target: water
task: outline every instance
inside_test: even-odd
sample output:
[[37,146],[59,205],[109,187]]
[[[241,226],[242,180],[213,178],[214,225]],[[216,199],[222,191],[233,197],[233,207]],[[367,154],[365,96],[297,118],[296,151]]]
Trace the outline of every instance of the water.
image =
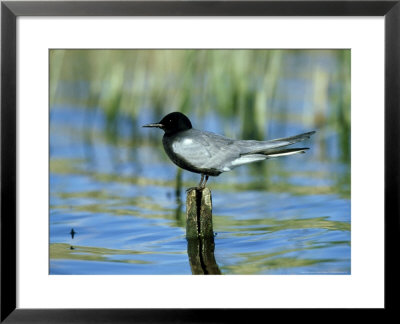
[[[185,188],[196,185],[200,177],[185,171],[178,175],[177,168],[167,158],[161,145],[162,130],[141,129],[138,125],[156,121],[145,108],[137,117],[137,127],[132,127],[122,116],[118,117],[116,130],[109,130],[106,118],[101,109],[85,109],[79,106],[58,105],[50,108],[50,274],[179,274],[191,274],[185,228]],[[270,160],[242,167],[209,180],[208,187],[212,190],[215,255],[216,264],[222,274],[350,274],[350,161],[343,159],[339,132],[322,129],[304,144],[312,149],[305,154]],[[300,120],[283,121],[270,119],[266,132],[269,138],[293,135],[307,130]],[[192,122],[199,128],[224,133],[222,118],[210,113]],[[180,176],[183,187],[176,187]],[[228,124],[233,125],[238,121],[233,118]],[[235,134],[235,129],[230,129],[229,135]]]

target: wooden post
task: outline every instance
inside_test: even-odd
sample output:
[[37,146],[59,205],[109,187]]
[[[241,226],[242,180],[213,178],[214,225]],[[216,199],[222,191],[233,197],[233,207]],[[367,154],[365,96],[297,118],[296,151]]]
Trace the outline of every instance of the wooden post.
[[196,201],[197,194],[197,190],[192,190],[188,192],[186,202],[186,237],[189,239],[193,239],[198,237],[198,232],[199,232],[198,228],[197,215],[197,199]]
[[207,237],[214,237],[212,222],[212,202],[211,193],[210,189],[206,188],[202,190],[192,190],[188,192],[186,202],[186,217],[187,221],[186,228],[186,234],[187,238],[200,237],[204,238]]
[[214,256],[214,250],[215,246],[214,241],[214,235],[212,221],[212,204],[211,191],[207,188],[200,190],[192,190],[188,192],[186,203],[186,235],[188,242],[188,252],[191,269],[193,274],[221,274]]

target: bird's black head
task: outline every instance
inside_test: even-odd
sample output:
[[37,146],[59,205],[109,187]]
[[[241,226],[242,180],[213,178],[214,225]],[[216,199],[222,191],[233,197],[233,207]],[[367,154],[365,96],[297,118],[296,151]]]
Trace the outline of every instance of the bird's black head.
[[177,133],[181,131],[187,130],[192,128],[192,125],[188,117],[183,114],[179,112],[174,112],[167,115],[158,123],[155,123],[142,126],[145,127],[155,127],[160,128],[164,130],[165,134],[170,135]]

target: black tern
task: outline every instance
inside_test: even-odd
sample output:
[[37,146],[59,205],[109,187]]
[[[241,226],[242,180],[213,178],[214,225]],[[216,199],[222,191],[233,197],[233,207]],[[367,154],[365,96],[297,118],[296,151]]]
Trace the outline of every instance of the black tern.
[[183,169],[196,173],[201,174],[201,179],[196,189],[204,189],[209,176],[217,176],[224,172],[230,171],[234,168],[242,165],[275,157],[292,155],[299,153],[304,153],[309,148],[283,148],[289,145],[308,139],[315,131],[308,132],[294,136],[265,141],[249,140],[234,140],[211,132],[203,131],[193,128],[190,119],[182,113],[178,112],[172,112],[164,117],[160,122],[145,125],[142,127],[153,127],[162,129],[165,132],[162,141],[166,153],[171,160],[178,166]]

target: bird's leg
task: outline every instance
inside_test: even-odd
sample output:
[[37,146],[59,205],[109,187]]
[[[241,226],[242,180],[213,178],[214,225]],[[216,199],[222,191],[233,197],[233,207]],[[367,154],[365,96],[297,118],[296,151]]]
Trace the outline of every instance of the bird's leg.
[[207,174],[205,177],[205,181],[204,182],[201,186],[201,187],[199,188],[204,189],[208,180],[209,176]]
[[[186,190],[186,192],[189,192],[193,190],[203,190],[205,187],[207,181],[209,177],[208,175],[201,174],[201,179],[197,187],[191,187]],[[205,176],[205,180],[203,184],[203,182]]]
[[204,178],[204,174],[201,174],[201,179],[197,187],[191,187],[186,190],[186,192],[189,192],[193,190],[200,190],[204,188],[202,185],[203,180]]
[[199,183],[197,188],[200,188],[198,189],[203,188],[204,188],[202,184],[204,178],[204,174],[201,174],[201,179]]

